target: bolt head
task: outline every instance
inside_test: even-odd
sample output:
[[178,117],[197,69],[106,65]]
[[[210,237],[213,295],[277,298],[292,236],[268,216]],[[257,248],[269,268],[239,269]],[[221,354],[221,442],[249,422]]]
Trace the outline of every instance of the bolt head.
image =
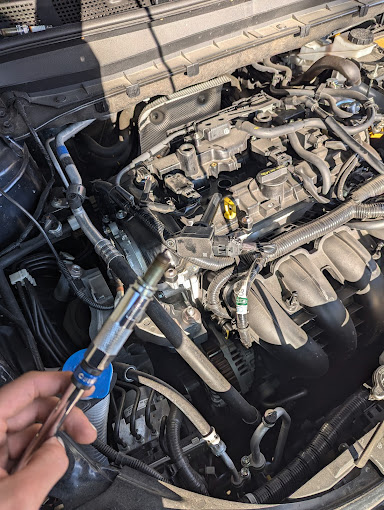
[[120,210],[116,212],[116,218],[118,219],[122,219],[126,217],[126,212],[124,210]]
[[243,467],[240,471],[240,475],[245,478],[249,476],[250,472],[248,468],[247,467]]
[[241,465],[245,467],[250,465],[250,460],[249,456],[243,456],[241,459]]

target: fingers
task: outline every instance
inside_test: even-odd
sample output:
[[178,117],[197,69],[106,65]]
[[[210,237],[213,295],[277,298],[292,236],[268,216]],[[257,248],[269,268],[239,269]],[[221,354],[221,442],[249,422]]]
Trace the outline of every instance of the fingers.
[[[43,398],[39,397],[17,415],[7,420],[8,428],[8,433],[13,433],[21,431],[30,425],[36,422],[44,422],[52,410],[56,405],[59,400],[55,397],[49,397]],[[76,441],[81,444],[88,444],[92,442],[96,439],[97,434],[95,429],[83,412],[79,408],[74,407],[65,420],[63,429]]]
[[68,466],[68,460],[64,448],[56,438],[50,438],[35,452],[30,461],[24,468],[13,475],[0,480],[0,485],[1,501],[11,503],[7,508],[6,504],[0,508],[9,510],[19,508],[25,510],[38,510],[51,489],[55,484],[64,474]]
[[8,459],[18,459],[21,455],[27,446],[32,440],[33,438],[41,428],[41,424],[34,424],[20,432],[17,432],[8,436]]
[[11,383],[4,386],[0,391],[0,419],[7,419],[19,413],[29,404],[39,397],[47,397],[61,393],[66,389],[70,382],[71,372],[29,372]]

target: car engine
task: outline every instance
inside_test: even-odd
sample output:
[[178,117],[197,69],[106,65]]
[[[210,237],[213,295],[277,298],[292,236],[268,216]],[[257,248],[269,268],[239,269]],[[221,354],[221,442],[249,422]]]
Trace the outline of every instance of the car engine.
[[[345,490],[361,476],[351,470],[323,487],[320,474],[342,455],[352,455],[355,463],[366,446],[372,427],[383,420],[383,315],[384,163],[383,25],[378,17],[309,43],[174,92],[146,99],[125,109],[35,130],[22,95],[4,98],[6,114],[24,121],[24,132],[3,135],[0,141],[0,216],[1,372],[4,383],[31,369],[72,369],[67,360],[94,339],[135,279],[143,275],[159,253],[166,252],[171,261],[144,316],[115,361],[106,392],[79,403],[99,432],[96,444],[82,447],[65,437],[71,467],[50,496],[50,508],[81,508],[84,496],[76,481],[80,471],[87,494],[101,491],[127,468],[179,488],[226,501],[259,504],[304,501],[324,492]],[[190,414],[183,418],[172,391],[200,413],[212,428],[209,434],[203,435]],[[383,472],[377,456],[370,459],[374,467],[367,484],[374,484]]]

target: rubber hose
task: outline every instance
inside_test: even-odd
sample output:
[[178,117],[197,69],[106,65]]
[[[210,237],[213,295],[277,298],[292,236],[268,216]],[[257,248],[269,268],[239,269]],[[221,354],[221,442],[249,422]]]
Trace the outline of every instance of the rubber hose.
[[144,474],[148,475],[162,482],[171,483],[154,469],[149,466],[140,460],[117,451],[108,445],[104,443],[98,439],[91,445],[106,457],[112,462],[118,465],[123,466],[128,466],[139,471]]
[[262,64],[258,63],[253,63],[252,66],[254,69],[260,72],[265,72],[273,74],[277,74],[278,72],[278,70],[276,68]]
[[234,267],[233,266],[226,269],[215,276],[211,282],[207,290],[207,301],[206,308],[217,316],[223,318],[227,319],[231,319],[230,315],[220,303],[220,293],[225,284],[228,282],[232,275]]
[[268,482],[255,491],[246,495],[243,499],[244,502],[256,504],[263,504],[278,503],[296,491],[305,482],[318,472],[325,460],[326,455],[336,446],[342,435],[353,420],[361,414],[370,404],[368,399],[369,391],[364,389],[359,391],[350,397],[328,421],[324,423],[319,431],[305,449],[279,473]]
[[267,66],[283,72],[285,73],[285,79],[283,80],[283,84],[285,85],[289,83],[291,81],[292,77],[292,70],[287,66],[273,63],[270,58],[263,59],[263,63]]
[[347,89],[341,89],[325,88],[321,91],[331,96],[339,97],[343,97],[351,99],[354,99],[360,102],[365,102],[369,100],[369,98],[363,93],[355,90]]
[[288,136],[289,141],[293,149],[300,158],[314,166],[318,170],[322,177],[322,191],[325,196],[328,193],[332,184],[332,179],[331,174],[328,163],[316,155],[305,149],[300,143],[296,133],[290,133]]
[[337,104],[336,98],[331,95],[322,92],[321,91],[320,96],[321,99],[325,99],[328,103],[334,115],[342,119],[346,119],[352,117],[354,114],[351,112],[346,111],[340,108]]
[[182,485],[185,489],[205,495],[209,495],[207,488],[203,480],[195,470],[191,466],[187,458],[184,454],[180,442],[180,433],[182,421],[182,415],[179,409],[173,404],[171,404],[170,410],[167,421],[166,429],[168,449],[169,455],[172,461],[177,467]]
[[111,146],[103,146],[90,136],[84,133],[81,134],[82,141],[91,153],[104,158],[115,158],[120,156],[125,151],[128,138],[127,133],[123,132],[124,137],[124,141],[119,141]]
[[337,183],[337,198],[341,201],[345,200],[343,193],[344,187],[347,180],[350,175],[358,165],[358,156],[354,154],[346,162],[340,170],[339,179]]
[[369,221],[351,222],[347,223],[347,226],[358,230],[365,230],[370,231],[374,230],[383,229],[384,227],[384,220],[378,220],[374,221]]
[[355,63],[342,57],[331,55],[325,55],[312,64],[310,68],[293,82],[292,85],[297,85],[304,82],[310,82],[325,70],[336,70],[346,78],[348,86],[358,86],[361,82],[361,76],[359,68]]
[[[347,113],[340,109],[335,102],[330,99],[334,97],[345,97],[357,100],[361,102],[366,102],[370,99],[360,92],[349,90],[324,88],[320,94],[320,97],[329,101],[331,107],[335,114],[342,118],[347,118]],[[352,126],[344,126],[344,129],[351,135],[356,134],[367,129],[373,125],[376,117],[376,111],[373,106],[367,105],[367,118],[363,123]],[[312,98],[316,96],[316,91],[311,89],[276,88],[271,85],[270,90],[272,95],[284,96],[288,95],[293,96],[304,96]],[[308,126],[311,127],[318,127],[322,129],[326,129],[325,123],[322,127],[320,125],[316,126]],[[348,112],[348,117],[352,116]],[[310,121],[314,119],[306,119]]]
[[[360,156],[373,168],[379,173],[384,174],[384,163],[372,155],[370,151],[366,149],[363,145],[351,136],[351,131],[347,132],[343,126],[339,124],[336,120],[311,100],[308,100],[312,106],[314,112],[322,118],[328,129],[332,132],[341,140],[349,146],[351,150]],[[374,111],[373,105],[370,105],[366,108]],[[360,124],[359,128],[361,128]]]

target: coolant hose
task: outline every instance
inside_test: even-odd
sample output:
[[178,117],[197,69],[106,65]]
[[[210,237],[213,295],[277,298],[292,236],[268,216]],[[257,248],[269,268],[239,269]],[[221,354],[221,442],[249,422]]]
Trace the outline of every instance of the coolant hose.
[[331,174],[328,163],[316,155],[309,151],[305,149],[301,144],[296,133],[290,133],[288,136],[289,141],[293,149],[299,157],[306,161],[312,165],[318,170],[322,177],[322,191],[325,196],[328,193],[332,184]]
[[308,70],[291,83],[293,85],[297,85],[304,82],[310,82],[325,70],[334,70],[345,76],[347,86],[358,86],[361,82],[361,74],[358,66],[352,61],[339,56],[331,55],[325,55],[312,64]]
[[187,489],[201,494],[208,495],[207,488],[202,478],[191,466],[187,458],[184,454],[180,442],[180,433],[182,421],[182,414],[178,408],[172,403],[170,409],[166,424],[166,430],[168,450],[171,461],[176,465],[183,487]]
[[370,404],[368,398],[369,392],[365,388],[352,395],[338,410],[321,428],[306,448],[297,455],[283,470],[262,486],[255,491],[244,496],[243,502],[255,504],[264,504],[279,503],[294,492],[305,482],[318,472],[325,460],[326,455],[337,445],[343,434],[354,419],[358,417]]
[[152,468],[140,460],[117,451],[108,445],[104,443],[101,440],[97,439],[92,445],[96,450],[109,459],[109,461],[121,466],[128,466],[154,478],[160,481],[164,482],[169,483],[169,480],[165,479],[162,475]]

